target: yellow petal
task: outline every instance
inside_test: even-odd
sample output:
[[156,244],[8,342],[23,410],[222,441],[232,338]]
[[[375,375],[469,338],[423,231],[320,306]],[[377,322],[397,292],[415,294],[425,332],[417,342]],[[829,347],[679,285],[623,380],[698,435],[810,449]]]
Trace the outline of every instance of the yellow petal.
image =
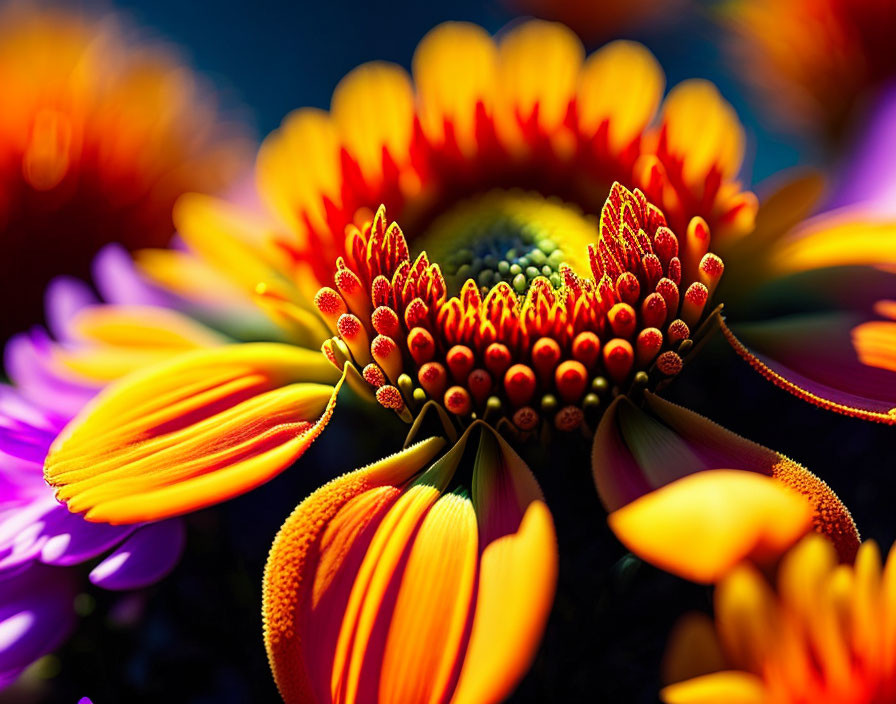
[[330,385],[338,376],[320,353],[284,345],[257,343],[190,352],[128,377],[108,387],[71,422],[55,441],[46,460],[45,475],[60,500],[67,502],[72,511],[85,513],[88,520],[118,523],[157,520],[195,510],[236,496],[267,481],[294,462],[320,432],[331,414],[340,384]]
[[534,478],[523,461],[500,436],[484,427],[473,479],[473,498],[479,523],[481,549],[479,581],[470,640],[451,704],[476,704],[501,701],[508,696],[527,669],[534,656],[553,602],[557,573],[557,549],[553,521]]
[[653,55],[642,45],[634,42],[619,40],[605,46],[590,56],[585,63],[579,79],[577,102],[580,130],[589,136],[597,132],[604,120],[608,123],[608,139],[612,152],[619,152],[640,135],[653,118],[661,99],[665,84],[665,77],[659,64]]
[[324,199],[328,199],[338,204],[340,200],[341,172],[339,158],[340,148],[338,131],[327,113],[318,109],[305,108],[293,112],[284,119],[281,126],[266,138],[259,149],[256,165],[256,175],[259,191],[268,205],[299,235],[303,229],[303,214],[308,216],[312,228],[319,229],[325,226],[326,220]]
[[428,138],[440,144],[445,138],[446,124],[450,125],[461,149],[469,156],[475,148],[475,121],[478,102],[488,110],[495,90],[497,50],[492,38],[481,28],[473,24],[458,22],[447,22],[433,29],[419,43],[413,57],[413,76],[417,92],[421,125]]
[[384,62],[371,62],[355,68],[342,79],[334,91],[331,103],[331,117],[344,146],[360,166],[363,175],[369,180],[376,182],[383,174],[383,150],[385,149],[398,164],[408,163],[415,114],[413,91],[409,77],[400,66]]
[[745,672],[725,671],[704,676],[664,688],[659,695],[665,704],[765,704],[767,699],[760,679],[754,675]]
[[[556,548],[552,522],[528,468],[492,430],[478,423],[428,469],[419,472],[443,442],[431,439],[367,469],[351,473],[316,492],[293,513],[276,540],[265,572],[265,621],[268,652],[281,695],[288,704],[312,701],[352,702],[373,700],[385,703],[426,702],[498,702],[507,695],[529,664],[540,637],[551,604],[556,576]],[[479,450],[472,471],[472,498],[456,483],[469,481],[471,469],[458,470],[472,432],[479,435]]]
[[78,341],[74,344],[56,346],[53,357],[67,368],[79,376],[104,384],[137,370],[163,361],[186,351],[225,344],[226,339],[195,321],[173,310],[149,306],[125,305],[98,305],[80,309],[70,322],[70,332]]
[[701,79],[692,79],[676,85],[666,97],[663,108],[663,122],[668,151],[683,160],[684,178],[692,188],[702,184],[711,170],[717,169],[723,179],[733,178],[739,170],[744,153],[744,138],[743,129],[732,106],[724,100],[712,83]]
[[809,503],[774,479],[751,472],[734,470],[709,470],[685,477],[640,498],[611,514],[608,520],[613,531],[626,547],[640,557],[662,568],[696,582],[710,583],[717,580],[746,558],[767,559],[778,555],[804,535],[811,525],[812,514]]
[[579,73],[584,57],[583,47],[574,33],[563,25],[541,21],[528,21],[510,30],[501,40],[499,47],[498,70],[498,103],[496,107],[496,119],[500,133],[513,146],[519,136],[519,120],[529,120],[537,106],[538,112],[538,126],[548,134],[561,126],[571,102],[575,97]]
[[718,586],[714,595],[716,622],[719,636],[730,662],[742,669],[762,674],[766,662],[772,658],[776,642],[781,639],[784,625],[774,594],[768,582],[750,565],[741,565],[733,570]]

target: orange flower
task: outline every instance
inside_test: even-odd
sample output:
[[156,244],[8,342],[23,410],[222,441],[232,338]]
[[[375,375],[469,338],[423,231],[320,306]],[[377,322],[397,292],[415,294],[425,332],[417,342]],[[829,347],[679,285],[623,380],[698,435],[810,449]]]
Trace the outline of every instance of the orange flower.
[[896,700],[896,550],[891,550],[883,569],[879,550],[873,542],[863,543],[853,565],[838,565],[833,547],[818,535],[808,536],[786,554],[778,570],[776,590],[754,567],[742,565],[723,578],[715,590],[715,629],[706,617],[691,616],[678,627],[667,652],[666,670],[674,682],[660,694],[666,704],[701,704],[711,702],[736,702],[744,704],[877,704]]
[[831,138],[839,137],[862,98],[896,76],[896,56],[892,49],[891,29],[896,23],[896,5],[890,0],[739,0],[725,5],[724,16],[737,37],[732,47],[737,64],[762,92],[765,106],[787,120],[798,129],[808,127],[822,130]]
[[226,185],[244,160],[245,145],[234,129],[220,122],[211,103],[198,87],[196,79],[163,49],[131,46],[113,20],[90,20],[66,9],[32,10],[16,6],[0,12],[0,80],[4,93],[4,106],[0,114],[0,226],[5,250],[0,271],[11,297],[0,333],[4,338],[39,319],[42,289],[59,272],[87,276],[91,259],[101,245],[115,240],[131,247],[166,244],[173,230],[170,214],[175,199],[187,190],[216,190]]

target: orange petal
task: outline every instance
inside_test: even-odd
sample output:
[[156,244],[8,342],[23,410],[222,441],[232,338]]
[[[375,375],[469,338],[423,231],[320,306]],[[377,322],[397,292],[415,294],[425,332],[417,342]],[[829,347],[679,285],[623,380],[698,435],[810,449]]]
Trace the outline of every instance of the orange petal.
[[774,479],[756,473],[733,470],[709,470],[688,476],[642,497],[611,514],[608,519],[614,534],[636,555],[666,570],[696,582],[713,583],[746,558],[767,561],[780,555],[811,528],[812,511],[803,498]]
[[715,624],[709,616],[700,612],[690,612],[679,619],[669,636],[662,664],[663,682],[674,683],[725,669],[726,661],[716,634]]
[[[380,462],[331,482],[302,503],[285,523],[272,548],[265,573],[265,635],[269,657],[280,692],[287,703],[374,700],[382,702],[497,702],[509,693],[533,657],[552,600],[556,571],[556,550],[552,523],[529,470],[507,445],[485,426],[478,424],[479,450],[474,467],[467,467],[469,430],[448,453],[421,472],[444,442],[433,438]],[[472,498],[458,483],[472,479]]]
[[255,343],[190,352],[132,375],[108,387],[71,422],[55,441],[46,460],[45,477],[73,512],[85,512],[87,520],[122,523],[162,519],[201,508],[234,497],[272,478],[296,460],[316,437],[330,417],[341,381],[332,387],[337,375],[322,354],[286,345]]
[[745,672],[725,671],[704,676],[666,687],[660,693],[661,700],[666,704],[765,704],[767,700],[762,682],[757,676]]

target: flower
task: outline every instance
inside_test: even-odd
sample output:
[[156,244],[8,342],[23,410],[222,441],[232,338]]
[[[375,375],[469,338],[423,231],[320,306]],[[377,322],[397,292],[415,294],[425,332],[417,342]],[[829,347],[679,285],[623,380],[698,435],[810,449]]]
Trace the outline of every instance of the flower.
[[746,73],[757,85],[767,99],[763,103],[796,128],[813,128],[833,139],[839,138],[862,101],[896,75],[896,60],[891,49],[888,29],[896,20],[896,9],[889,0],[787,0],[783,2],[763,0],[757,2],[729,2],[722,11],[726,23],[735,34],[732,49],[738,67],[750,67]]
[[54,274],[88,275],[91,258],[103,244],[116,240],[130,247],[165,245],[172,233],[171,206],[179,195],[190,190],[217,190],[227,185],[245,159],[246,145],[236,126],[225,124],[196,78],[167,49],[135,42],[119,23],[108,17],[93,19],[62,7],[34,9],[15,3],[0,12],[0,82],[4,87],[4,108],[0,126],[0,224],[5,250],[0,274],[14,297],[7,309],[0,334],[5,338],[39,318],[41,292]]
[[[162,578],[174,567],[181,555],[185,539],[182,521],[175,519],[154,524],[113,526],[88,522],[57,501],[43,479],[43,465],[51,444],[70,420],[109,380],[194,344],[216,342],[214,334],[171,310],[147,307],[150,302],[161,300],[134,272],[129,258],[121,248],[112,245],[101,251],[95,266],[97,287],[106,294],[103,304],[84,283],[57,278],[47,292],[47,317],[63,344],[54,344],[41,327],[13,337],[6,346],[6,369],[15,386],[0,385],[0,586],[18,590],[2,600],[7,609],[0,615],[0,629],[9,640],[0,643],[0,685],[9,685],[26,666],[61,643],[75,626],[73,603],[79,584],[71,567],[104,556],[89,572],[90,583],[108,590],[139,589]],[[122,312],[143,309],[143,327],[121,327]],[[92,333],[103,344],[87,345]],[[91,371],[101,373],[99,378],[89,376]]]
[[[305,110],[294,115],[262,145],[257,166],[261,190],[283,223],[243,215],[226,203],[198,195],[182,199],[174,213],[185,247],[141,253],[137,265],[170,296],[167,302],[219,329],[216,344],[195,344],[195,329],[148,366],[134,364],[160,351],[151,343],[126,358],[132,371],[109,385],[55,438],[44,467],[58,498],[89,521],[119,525],[168,519],[248,492],[294,464],[330,421],[348,390],[398,414],[410,427],[402,452],[329,483],[298,506],[275,540],[265,577],[266,644],[280,691],[288,701],[348,700],[373,688],[400,702],[409,689],[459,701],[496,701],[512,691],[535,652],[553,596],[557,558],[552,520],[536,480],[548,467],[529,468],[518,453],[527,441],[568,442],[593,436],[593,469],[603,502],[615,509],[685,474],[724,468],[754,472],[758,481],[790,484],[808,499],[804,523],[837,537],[844,560],[859,540],[849,514],[827,486],[799,465],[716,426],[689,411],[671,411],[651,400],[719,326],[733,334],[713,304],[730,269],[738,274],[732,293],[748,290],[751,259],[731,261],[754,236],[773,262],[784,227],[765,210],[751,235],[757,202],[734,181],[742,156],[743,134],[730,106],[706,82],[687,82],[671,90],[654,125],[664,81],[652,57],[639,45],[615,42],[586,59],[575,37],[558,25],[531,21],[506,32],[497,44],[476,27],[450,23],[425,37],[414,59],[416,90],[397,68],[377,63],[356,69],[337,88],[330,114]],[[108,335],[100,325],[82,331],[80,345],[47,345],[59,358],[95,377]],[[147,331],[163,308],[114,309],[116,325]],[[756,541],[733,543],[729,562],[754,553]],[[415,677],[395,673],[412,657]],[[892,421],[892,414],[867,412],[862,417]]]
[[742,565],[723,578],[715,590],[715,627],[704,617],[692,617],[680,626],[669,647],[667,665],[691,676],[666,687],[660,696],[668,704],[685,704],[714,701],[796,704],[801,702],[867,704],[890,701],[896,696],[896,664],[894,660],[893,623],[896,600],[896,553],[892,549],[883,568],[879,550],[874,542],[863,542],[853,565],[838,565],[833,547],[819,535],[809,535],[788,552],[778,568],[775,588],[752,566]]

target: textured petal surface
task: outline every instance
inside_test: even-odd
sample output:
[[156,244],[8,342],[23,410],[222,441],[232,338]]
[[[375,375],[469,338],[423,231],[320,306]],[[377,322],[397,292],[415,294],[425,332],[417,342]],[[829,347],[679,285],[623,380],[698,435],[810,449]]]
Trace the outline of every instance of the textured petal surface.
[[265,574],[265,631],[268,653],[281,694],[287,702],[499,702],[509,694],[531,661],[551,606],[556,576],[556,547],[553,525],[531,473],[514,452],[486,426],[477,425],[478,449],[468,446],[469,432],[448,452],[425,469],[445,442],[434,438],[328,484],[300,505],[281,530],[271,552]]
[[696,582],[707,583],[715,582],[743,560],[751,557],[761,561],[779,556],[811,528],[812,513],[809,505],[801,496],[783,486],[779,481],[756,473],[731,470],[709,470],[684,478],[644,496],[611,514],[608,519],[615,534],[636,555],[664,569]]
[[816,530],[831,539],[843,560],[852,561],[859,544],[859,536],[849,512],[828,485],[806,469],[781,454],[750,441],[699,415],[646,392],[644,408],[640,408],[622,397],[605,412],[595,436],[592,457],[592,467],[598,492],[606,507],[612,511],[659,487],[697,472],[715,469],[732,468],[774,477],[805,497],[812,510]]
[[107,388],[72,421],[55,442],[46,461],[45,477],[73,512],[86,512],[88,520],[127,523],[170,517],[234,497],[272,478],[298,458],[322,429],[331,414],[338,388],[322,382],[334,382],[335,372],[320,353],[278,344],[254,343],[189,353],[131,376]]
[[848,415],[888,424],[896,423],[896,322],[882,320],[872,321],[866,316],[847,313],[828,313],[785,317],[767,322],[732,325],[723,324],[722,329],[730,344],[751,366],[776,385],[813,404]]

